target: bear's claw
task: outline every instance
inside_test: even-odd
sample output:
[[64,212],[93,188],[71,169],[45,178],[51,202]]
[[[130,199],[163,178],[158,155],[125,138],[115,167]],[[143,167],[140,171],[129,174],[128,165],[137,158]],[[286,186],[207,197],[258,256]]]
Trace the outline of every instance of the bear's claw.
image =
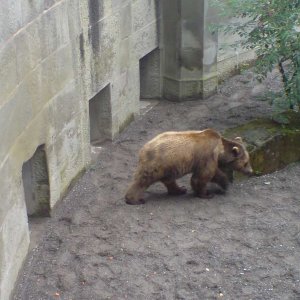
[[142,198],[137,200],[133,200],[126,197],[125,200],[126,203],[130,205],[136,205],[145,204],[145,200]]
[[214,197],[214,194],[212,193],[204,193],[200,194],[196,194],[197,197],[205,199],[210,199]]

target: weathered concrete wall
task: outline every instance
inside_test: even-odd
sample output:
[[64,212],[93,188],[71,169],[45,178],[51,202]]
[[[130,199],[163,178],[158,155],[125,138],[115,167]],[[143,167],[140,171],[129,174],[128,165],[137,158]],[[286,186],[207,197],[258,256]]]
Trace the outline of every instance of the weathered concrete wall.
[[[162,0],[162,21],[163,25],[162,36],[162,41],[163,59],[162,70],[163,96],[169,100],[178,101],[193,99],[201,99],[207,97],[216,92],[218,82],[227,76],[239,70],[244,63],[253,60],[254,56],[253,52],[245,52],[241,48],[233,49],[225,46],[230,44],[236,37],[232,36],[228,37],[213,31],[210,25],[219,23],[218,11],[210,5],[209,0]],[[230,22],[230,20],[224,20],[224,22]]]
[[[221,30],[218,34],[218,43],[217,66],[218,77],[219,81],[221,81],[238,72],[245,66],[252,63],[256,58],[255,51],[248,51],[239,46],[240,37],[237,35],[232,35],[224,34]],[[238,21],[234,18],[223,21],[228,23]],[[237,44],[236,48],[232,47],[233,44]],[[245,20],[239,20],[242,22]]]
[[158,29],[159,9],[155,0],[54,0],[47,1],[14,0],[0,0],[0,7],[0,184],[0,300],[8,300],[19,270],[27,252],[29,241],[28,221],[22,177],[31,172],[24,172],[23,165],[32,158],[39,145],[44,145],[48,173],[50,193],[50,207],[52,208],[61,197],[73,179],[86,167],[90,160],[90,143],[89,100],[94,98],[105,87],[109,87],[111,127],[105,131],[109,138],[114,137],[139,111],[139,101],[140,77],[139,60],[158,47]]
[[175,101],[179,101],[191,99],[199,99],[207,97],[216,91],[217,83],[217,74],[216,70],[217,54],[217,36],[213,34],[209,31],[208,26],[213,19],[214,13],[208,5],[208,0],[180,0],[176,1],[168,0],[163,0],[163,49],[164,53],[163,76],[163,95],[168,99]]
[[[90,144],[113,138],[121,131],[139,114],[140,98],[154,98],[163,95],[176,100],[206,97],[216,90],[217,82],[217,71],[224,70],[226,74],[237,65],[236,54],[218,52],[218,43],[222,45],[222,38],[211,34],[207,26],[215,16],[208,6],[208,0],[46,0],[0,0],[0,190],[0,300],[6,300],[9,296],[29,245],[28,214],[36,215],[38,206],[44,210],[51,209],[63,195],[72,180],[90,163]],[[160,22],[161,4],[164,11],[164,22]]]

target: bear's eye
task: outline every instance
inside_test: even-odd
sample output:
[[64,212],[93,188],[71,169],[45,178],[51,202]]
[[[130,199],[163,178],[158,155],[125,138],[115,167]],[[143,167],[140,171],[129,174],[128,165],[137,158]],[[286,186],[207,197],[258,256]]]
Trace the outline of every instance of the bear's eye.
[[245,169],[246,168],[248,163],[246,162],[244,165]]

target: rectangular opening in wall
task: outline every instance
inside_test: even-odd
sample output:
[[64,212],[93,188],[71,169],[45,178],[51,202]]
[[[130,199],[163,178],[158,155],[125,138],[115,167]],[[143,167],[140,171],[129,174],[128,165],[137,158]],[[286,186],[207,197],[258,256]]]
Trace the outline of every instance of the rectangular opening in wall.
[[141,100],[146,99],[156,99],[161,97],[161,82],[160,51],[158,47],[140,59],[139,63],[140,69],[140,96]]
[[107,85],[89,101],[89,107],[90,129],[90,139],[91,145],[95,146],[107,140],[111,140],[112,136],[112,119],[111,102],[111,98],[110,85]]
[[24,191],[27,213],[29,217],[44,217],[50,215],[50,191],[48,171],[46,154],[45,149],[45,145],[40,145],[35,152],[31,158],[23,164],[22,171],[22,176]]

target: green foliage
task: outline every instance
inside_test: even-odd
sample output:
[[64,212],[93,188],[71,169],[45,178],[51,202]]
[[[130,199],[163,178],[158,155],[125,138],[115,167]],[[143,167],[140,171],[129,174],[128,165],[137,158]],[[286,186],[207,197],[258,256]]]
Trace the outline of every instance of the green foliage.
[[[258,57],[256,65],[256,71],[261,76],[260,79],[264,78],[268,72],[273,70],[276,65],[279,69],[284,86],[285,98],[289,104],[290,109],[300,104],[300,0],[209,0],[213,6],[217,7],[221,18],[223,18],[225,25],[218,26],[226,33],[231,34],[238,34],[241,39],[238,43],[243,49],[254,49]],[[224,21],[229,18],[230,22]]]

